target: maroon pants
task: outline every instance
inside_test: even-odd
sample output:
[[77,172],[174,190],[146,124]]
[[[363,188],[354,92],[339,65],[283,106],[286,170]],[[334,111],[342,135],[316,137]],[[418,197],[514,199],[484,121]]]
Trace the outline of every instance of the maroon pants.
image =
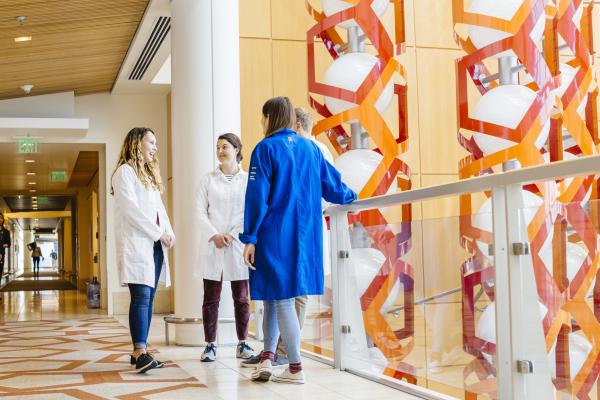
[[[216,281],[204,279],[204,296],[202,309],[203,315],[203,323],[206,342],[215,342],[218,323],[218,314],[222,285],[222,281]],[[248,323],[250,315],[249,309],[248,288],[248,280],[240,280],[238,281],[231,281],[232,297],[233,297],[236,329],[238,340],[246,340],[248,329]]]

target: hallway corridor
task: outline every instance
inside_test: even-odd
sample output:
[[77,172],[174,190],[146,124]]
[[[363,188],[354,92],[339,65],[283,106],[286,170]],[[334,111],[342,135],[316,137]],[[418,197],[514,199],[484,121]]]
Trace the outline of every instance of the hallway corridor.
[[[199,363],[202,349],[164,345],[164,325],[161,316],[155,316],[152,324],[150,342],[159,359],[167,362],[164,368],[153,371],[147,375],[137,375],[128,363],[129,343],[127,316],[110,317],[97,310],[87,310],[84,295],[74,291],[43,291],[38,294],[31,292],[8,292],[0,305],[3,311],[0,318],[0,397],[24,399],[193,399],[315,399],[339,400],[346,399],[390,399],[405,400],[417,398],[398,391],[343,372],[306,358],[303,361],[307,377],[307,384],[300,386],[272,383],[254,383],[249,380],[251,369],[238,368],[239,360],[235,359],[233,347],[220,346],[217,359],[214,363]],[[252,346],[258,350],[261,344],[253,342]]]

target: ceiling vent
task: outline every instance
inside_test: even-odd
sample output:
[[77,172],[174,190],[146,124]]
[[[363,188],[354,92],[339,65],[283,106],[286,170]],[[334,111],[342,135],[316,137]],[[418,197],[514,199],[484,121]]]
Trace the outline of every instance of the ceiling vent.
[[152,29],[152,32],[145,45],[143,50],[137,60],[129,75],[128,80],[141,80],[170,30],[171,24],[171,17],[162,16],[157,18]]

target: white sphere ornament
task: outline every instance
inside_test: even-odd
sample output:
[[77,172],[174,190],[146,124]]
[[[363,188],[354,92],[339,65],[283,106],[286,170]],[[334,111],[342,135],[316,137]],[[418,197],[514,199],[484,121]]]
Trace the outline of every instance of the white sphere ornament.
[[357,296],[362,296],[377,275],[381,267],[386,261],[385,255],[379,250],[372,248],[353,248],[350,253],[349,264],[349,270],[351,274],[353,274],[356,282],[357,292]]
[[[354,4],[341,0],[321,0],[322,9],[326,16],[330,16],[338,12],[351,8]],[[375,0],[371,3],[371,7],[377,16],[380,17],[386,10],[390,0]],[[350,19],[352,20],[345,21],[337,25],[338,27],[347,29],[353,27],[358,26],[354,19]]]
[[[492,204],[492,199],[490,198],[484,201],[477,214],[472,215],[472,226],[485,232],[489,232],[493,233]],[[538,209],[542,206],[544,202],[542,198],[528,191],[523,190],[521,204],[525,205],[521,210],[524,219],[524,223],[528,226],[533,219]],[[489,245],[481,241],[477,240],[476,243],[478,247],[485,256],[490,259],[494,257],[489,255]],[[540,252],[549,251],[549,255],[544,256],[540,254],[541,258],[547,257],[551,257],[551,249],[544,249],[543,246]],[[553,231],[549,232],[549,237],[553,238]]]
[[[362,191],[364,187],[377,167],[383,161],[383,156],[377,152],[367,149],[355,149],[350,151],[345,152],[335,159],[334,164],[336,168],[341,174],[343,182],[358,194]],[[391,194],[396,192],[397,187],[395,178],[386,194]]]
[[[348,53],[338,58],[330,65],[325,74],[324,81],[326,84],[355,92],[357,91],[372,69],[379,61],[377,57],[367,53]],[[381,115],[384,113],[390,105],[394,94],[393,87],[393,80],[390,80],[375,103],[375,107]],[[331,97],[325,96],[325,103],[329,111],[333,114],[337,114],[357,106],[355,103],[350,102]]]
[[[574,380],[577,374],[581,369],[592,349],[591,343],[582,335],[575,333],[568,334],[569,342],[570,376],[572,382]],[[556,342],[548,355],[550,371],[553,378],[556,378]]]
[[[482,313],[477,322],[475,331],[477,336],[483,340],[496,345],[496,315],[495,302],[490,302]],[[538,301],[540,319],[540,323],[545,316],[548,310],[545,305]],[[493,363],[492,355],[486,353],[482,353],[488,362]]]
[[[481,97],[474,109],[472,118],[502,126],[507,128],[514,129],[518,126],[536,98],[536,92],[529,88],[521,85],[501,85],[490,90]],[[475,141],[484,154],[488,155],[508,148],[516,144],[515,142],[476,131],[473,135]],[[548,137],[550,129],[550,120],[548,120],[535,142],[535,145],[538,149],[544,146]]]
[[[473,0],[468,8],[468,12],[494,17],[508,21],[512,20],[516,13],[523,4],[525,0]],[[485,27],[474,25],[469,25],[469,36],[478,49],[511,36],[511,33]],[[539,43],[544,33],[545,23],[545,13],[543,13],[536,23],[530,34],[530,36],[535,43]],[[508,50],[494,56],[499,57],[514,55],[513,50]]]

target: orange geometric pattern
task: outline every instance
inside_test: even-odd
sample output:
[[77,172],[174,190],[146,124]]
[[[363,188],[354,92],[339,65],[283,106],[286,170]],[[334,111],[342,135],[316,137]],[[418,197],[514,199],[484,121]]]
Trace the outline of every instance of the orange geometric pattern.
[[206,387],[173,363],[167,362],[164,367],[141,375],[135,373],[135,369],[129,365],[131,342],[128,330],[112,318],[92,318],[78,321],[38,321],[5,323],[0,326],[0,397],[17,399],[33,397],[75,399],[145,399],[154,398],[183,400],[196,398],[207,393]]
[[[397,157],[408,148],[407,111],[407,85],[394,84],[394,91],[398,97],[399,133],[396,137],[374,104],[396,73],[406,82],[406,76],[403,66],[393,57],[405,51],[404,16],[404,0],[389,0],[393,4],[395,19],[394,41],[390,36],[371,7],[372,0],[349,0],[354,6],[327,17],[306,1],[307,9],[317,23],[307,32],[308,60],[308,82],[309,92],[316,95],[327,96],[356,104],[356,106],[333,116],[324,104],[309,95],[309,103],[323,118],[313,128],[313,135],[326,134],[338,155],[350,150],[350,145],[342,145],[349,137],[342,124],[358,119],[376,148],[372,150],[384,156],[359,194],[359,199],[385,194],[393,184],[401,190],[411,189],[411,175],[409,166]],[[373,239],[373,246],[385,255],[386,261],[361,298],[361,303],[366,332],[389,362],[385,374],[415,382],[414,369],[402,361],[414,346],[414,275],[412,266],[400,259],[411,248],[411,205],[403,205],[401,231],[397,234],[393,233],[386,219],[379,210],[369,210],[351,218],[350,222],[360,221]],[[317,80],[315,70],[315,38],[320,38],[333,59],[339,57],[345,44],[335,29],[336,24],[354,19],[366,37],[375,48],[378,61],[356,91],[347,90],[321,83]],[[404,294],[405,317],[403,328],[395,332],[379,311],[399,280]]]
[[[592,19],[593,4],[577,0],[558,0],[547,5],[545,0],[525,0],[510,21],[465,11],[465,0],[453,0],[453,14],[457,42],[468,54],[457,61],[457,83],[459,143],[471,154],[459,163],[460,179],[492,173],[508,160],[517,159],[523,167],[544,163],[543,153],[548,153],[550,162],[562,160],[564,152],[577,156],[598,154],[597,81],[593,70]],[[600,257],[598,251],[599,212],[598,201],[590,201],[588,211],[586,195],[591,191],[591,199],[598,199],[598,184],[593,175],[523,187],[544,199],[527,228],[538,293],[541,302],[548,310],[543,321],[547,352],[555,346],[556,360],[550,360],[556,367],[554,383],[557,390],[574,395],[577,399],[587,399],[600,371],[600,291],[594,290],[593,309],[585,298],[597,275]],[[464,370],[465,381],[478,377],[476,384],[464,385],[468,398],[475,398],[477,393],[495,397],[495,369],[483,355],[495,353],[495,345],[478,338],[475,332],[474,288],[480,285],[493,301],[493,288],[485,284],[493,278],[493,267],[478,247],[476,241],[491,244],[493,235],[472,225],[472,195],[461,196],[461,245],[473,255],[463,265],[463,325],[465,350],[477,358]],[[517,127],[511,129],[470,118],[468,78],[482,95],[498,85],[494,82],[486,84],[484,78],[493,75],[484,62],[507,50],[513,50],[524,70],[533,80],[525,85],[536,92],[536,98]],[[582,367],[574,377],[570,376],[569,333],[580,331],[593,347]],[[512,35],[477,50],[470,37],[459,34],[461,25],[473,25],[505,32]],[[502,151],[484,155],[471,135],[474,131],[513,141],[514,145]],[[588,256],[570,281],[567,277],[567,241],[585,246]],[[560,59],[578,71],[560,98],[552,92],[561,85]],[[542,52],[530,37],[535,25],[545,15],[546,21]],[[551,124],[547,147],[537,148],[534,142],[547,122]],[[547,265],[540,255],[543,245],[551,240],[552,265]],[[574,21],[574,16],[580,7],[584,9],[579,30]],[[578,109],[586,98],[585,119],[580,116]],[[572,56],[558,55],[565,48]]]

